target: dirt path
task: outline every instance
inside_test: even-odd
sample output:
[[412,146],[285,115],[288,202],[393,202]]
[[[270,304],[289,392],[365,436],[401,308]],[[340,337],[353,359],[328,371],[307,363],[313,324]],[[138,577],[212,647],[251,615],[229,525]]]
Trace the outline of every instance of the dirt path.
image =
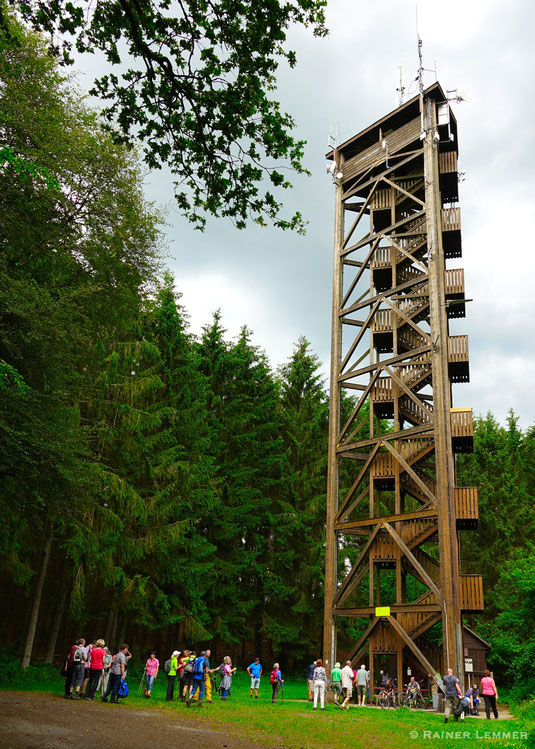
[[188,749],[258,749],[258,745],[236,734],[232,735],[228,726],[219,727],[206,720],[203,724],[161,711],[133,710],[121,705],[69,701],[54,695],[1,691],[0,696],[0,748],[5,749],[90,749],[112,746],[116,749],[146,749],[150,747],[175,747],[187,744]]

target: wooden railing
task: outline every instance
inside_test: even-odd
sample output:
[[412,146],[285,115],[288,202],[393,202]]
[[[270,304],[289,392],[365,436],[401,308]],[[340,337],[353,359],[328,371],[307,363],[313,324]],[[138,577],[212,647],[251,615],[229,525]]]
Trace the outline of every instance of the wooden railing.
[[398,332],[398,340],[409,349],[416,349],[428,345],[427,340],[421,335],[408,326],[407,326]]
[[[440,612],[407,612],[397,614],[398,621],[408,634],[412,636],[414,633],[421,634],[426,630],[426,625],[432,626],[435,622],[437,617],[441,616]],[[436,596],[430,590],[418,598],[414,603],[421,605],[436,605],[437,601]]]
[[445,295],[458,294],[464,294],[465,289],[464,282],[464,269],[449,269],[445,271]]
[[448,362],[465,362],[469,360],[468,343],[468,335],[461,335],[459,336],[449,336],[448,341]]
[[[411,398],[405,397],[400,403],[400,409],[406,417],[418,424],[425,424],[430,422],[431,418],[428,412],[423,407],[416,403]],[[429,404],[427,409],[431,410],[432,408]]]
[[390,209],[392,205],[392,197],[393,189],[384,189],[382,190],[376,190],[370,202],[370,207],[374,210],[379,210]]
[[447,152],[439,152],[439,169],[440,173],[457,172],[458,168],[458,160],[456,151],[451,151]]
[[453,231],[455,230],[460,231],[461,227],[460,210],[459,206],[454,208],[450,208],[442,209],[442,231]]
[[[431,579],[438,585],[440,581],[440,567],[439,562],[421,549],[416,547],[412,551],[417,560]],[[419,577],[418,572],[414,570],[415,574]]]
[[455,490],[455,495],[456,517],[461,520],[478,520],[478,491],[477,487],[457,487]]
[[460,591],[461,609],[467,611],[478,611],[484,609],[483,582],[482,575],[472,574],[462,574],[460,577]]
[[399,555],[399,548],[390,534],[385,531],[381,531],[376,536],[372,546],[371,555],[373,559],[380,561],[394,561]]
[[372,401],[390,401],[393,399],[392,388],[392,382],[390,377],[380,377],[375,382],[370,394]]
[[456,408],[451,410],[451,423],[452,437],[473,437],[473,425],[472,408]]
[[[403,458],[411,465],[418,460],[429,451],[433,443],[428,440],[416,440],[404,440],[401,444],[399,450]],[[392,478],[394,474],[394,456],[389,452],[384,451],[378,452],[370,468],[370,476],[373,478]]]
[[392,331],[392,318],[390,309],[385,309],[383,310],[377,310],[373,318],[371,325],[371,331],[374,332]]
[[391,267],[394,261],[393,252],[393,246],[389,245],[377,246],[371,259],[370,266],[372,269],[377,268],[382,268]]

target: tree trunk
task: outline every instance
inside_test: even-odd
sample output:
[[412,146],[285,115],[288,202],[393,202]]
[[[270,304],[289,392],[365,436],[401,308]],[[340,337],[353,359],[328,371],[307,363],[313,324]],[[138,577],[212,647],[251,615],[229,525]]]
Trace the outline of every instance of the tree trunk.
[[[113,617],[112,622],[109,639],[109,643],[113,643],[113,652],[117,652],[118,643],[116,642],[117,638],[117,631],[119,615],[119,601],[117,600],[114,604]],[[111,652],[112,647],[108,644]]]
[[45,663],[52,664],[56,647],[58,635],[62,620],[65,611],[65,607],[69,585],[69,579],[68,577],[62,581],[60,591],[60,597],[58,601],[54,617],[52,622],[45,659]]
[[27,668],[30,664],[31,657],[41,602],[43,589],[51,553],[53,537],[53,528],[48,526],[50,529],[46,539],[43,551],[43,557],[34,595],[29,621],[23,656],[21,663],[22,668]]

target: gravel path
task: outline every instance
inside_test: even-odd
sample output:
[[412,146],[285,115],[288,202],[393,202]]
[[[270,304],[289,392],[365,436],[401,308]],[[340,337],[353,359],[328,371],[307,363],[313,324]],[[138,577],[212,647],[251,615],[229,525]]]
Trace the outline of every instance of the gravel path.
[[5,749],[81,749],[90,749],[110,747],[117,749],[146,749],[150,747],[166,748],[187,745],[188,749],[258,749],[258,745],[238,735],[231,735],[227,726],[219,727],[209,722],[208,716],[205,724],[158,711],[129,709],[125,706],[66,700],[59,696],[26,692],[15,692],[1,691],[0,696],[0,748]]

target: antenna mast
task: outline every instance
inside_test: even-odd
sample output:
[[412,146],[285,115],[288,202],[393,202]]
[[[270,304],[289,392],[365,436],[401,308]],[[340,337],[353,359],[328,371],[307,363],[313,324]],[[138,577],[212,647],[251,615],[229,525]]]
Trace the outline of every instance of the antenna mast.
[[424,70],[423,63],[422,49],[423,45],[422,39],[420,37],[418,27],[418,6],[416,6],[416,30],[417,36],[418,56],[419,60],[418,75],[417,77],[419,86],[419,91],[420,95],[423,94],[424,89],[423,74]]

